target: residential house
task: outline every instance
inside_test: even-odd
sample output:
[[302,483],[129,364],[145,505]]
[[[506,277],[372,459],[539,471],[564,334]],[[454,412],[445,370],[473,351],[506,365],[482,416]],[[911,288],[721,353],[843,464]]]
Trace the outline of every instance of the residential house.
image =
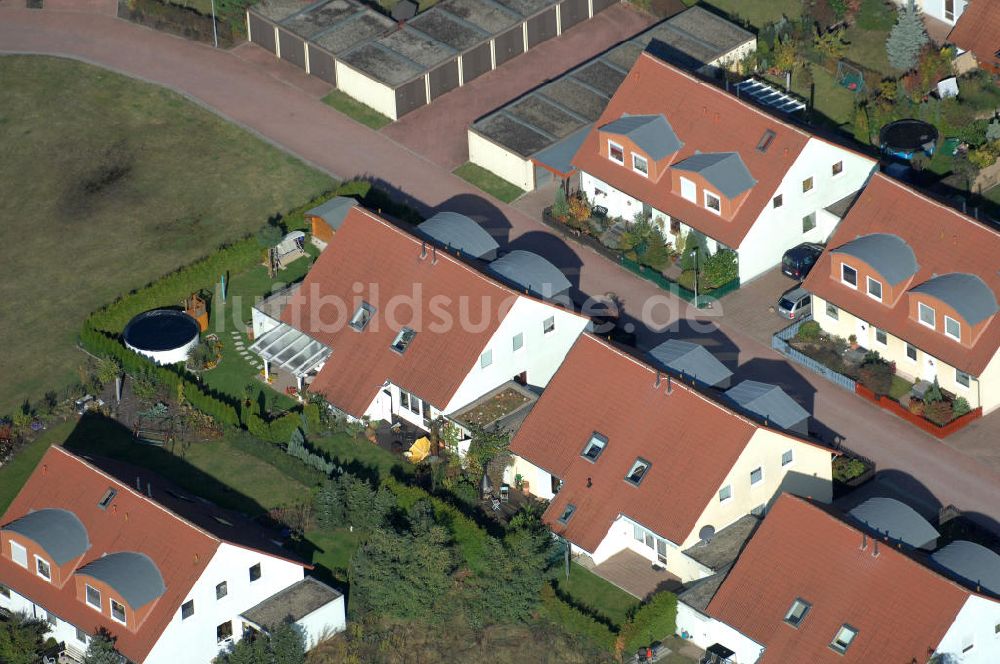
[[948,41],[954,44],[963,52],[956,59],[956,71],[964,71],[974,64],[993,74],[1000,74],[1000,13],[995,3],[990,0],[970,0],[948,37]]
[[[434,245],[410,234],[362,208],[353,208],[294,295],[288,298],[277,318],[261,318],[263,330],[252,348],[275,369],[299,374],[309,391],[323,396],[331,405],[349,417],[391,421],[402,419],[426,430],[438,416],[451,414],[511,379],[532,387],[544,388],[589,320],[555,304],[507,287]],[[531,289],[547,290],[534,282]]]
[[894,363],[898,374],[912,381],[937,379],[942,388],[967,399],[971,408],[982,407],[984,414],[1000,407],[1000,317],[996,316],[1000,279],[997,257],[1000,253],[1000,233],[881,174],[872,179],[831,239],[826,250],[803,284],[813,295],[813,317],[830,334],[846,338],[854,334],[858,343]]
[[304,218],[310,225],[312,243],[321,250],[325,249],[343,222],[349,210],[358,205],[357,201],[350,197],[336,196],[304,213]]
[[215,507],[132,468],[112,462],[88,461],[57,446],[49,449],[0,521],[0,608],[45,619],[52,625],[49,634],[79,658],[92,635],[103,629],[111,633],[120,652],[135,664],[207,663],[253,628],[267,629],[267,625],[250,624],[242,614],[265,602],[277,607],[283,617],[291,610],[282,597],[301,594],[300,585],[309,584],[308,623],[301,623],[310,647],[321,637],[345,628],[344,598],[339,592],[303,576],[308,566],[280,547],[255,523],[241,516]]
[[[952,580],[921,552],[896,547],[845,521],[826,508],[785,493],[777,501],[703,611],[680,600],[677,625],[697,643],[704,644],[728,639],[742,655],[734,660],[740,664],[757,661],[763,664],[779,663],[960,662],[971,664],[996,662],[1000,603],[994,597],[969,589]],[[758,660],[739,635],[760,646]]]
[[598,566],[619,552],[631,550],[687,582],[711,575],[719,564],[704,564],[691,548],[751,514],[762,514],[780,491],[790,491],[826,502],[831,499],[831,449],[770,428],[742,416],[676,380],[588,334],[578,340],[510,444],[514,459],[506,475],[509,481],[519,475],[534,496],[550,501],[543,518],[555,534],[571,542],[574,553],[587,554]]
[[704,244],[712,253],[723,247],[737,251],[740,280],[747,281],[778,264],[784,251],[802,242],[824,242],[839,222],[839,202],[854,195],[866,182],[876,165],[872,159],[809,134],[726,91],[675,68],[647,52],[642,54],[577,152],[573,163],[581,172],[580,186],[591,204],[607,208],[609,216],[631,221],[639,214],[649,214],[676,248],[683,249],[685,236],[693,230],[705,237]]
[[[944,23],[948,25],[955,25],[964,14],[968,6],[975,4],[970,0],[914,0],[914,5],[924,16]],[[911,0],[892,0],[896,5],[902,8],[907,6]],[[988,0],[984,0],[984,4],[990,4]]]

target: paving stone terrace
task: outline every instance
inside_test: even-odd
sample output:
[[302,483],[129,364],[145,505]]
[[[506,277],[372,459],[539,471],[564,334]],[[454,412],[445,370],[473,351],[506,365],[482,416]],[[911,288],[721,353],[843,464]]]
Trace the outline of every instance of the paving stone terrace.
[[556,4],[557,0],[445,0],[410,20],[403,26],[355,0],[330,0],[324,3],[313,0],[264,0],[253,7],[254,11],[289,31],[335,55],[349,65],[390,86],[398,86],[419,76],[463,52],[471,50]]
[[683,66],[697,66],[716,59],[753,38],[752,34],[698,7],[694,7],[660,23],[572,70],[562,76],[472,123],[472,130],[521,157],[529,158],[597,120],[643,50],[648,49]]

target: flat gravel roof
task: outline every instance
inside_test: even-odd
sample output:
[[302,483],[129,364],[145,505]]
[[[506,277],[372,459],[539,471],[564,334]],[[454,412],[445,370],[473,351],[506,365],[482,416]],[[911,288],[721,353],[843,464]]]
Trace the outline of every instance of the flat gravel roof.
[[389,18],[367,8],[363,13],[354,15],[334,28],[311,40],[321,47],[337,55],[349,50],[354,47],[377,38],[396,28],[396,23]]
[[503,114],[494,114],[476,123],[476,129],[486,137],[526,158],[556,141]]
[[409,60],[429,69],[456,55],[455,50],[444,44],[420,32],[409,27],[404,27],[378,40],[378,43],[394,51]]
[[340,57],[343,62],[365,73],[390,86],[398,86],[425,72],[424,68],[407,60],[402,56],[376,42],[370,42],[364,44]]
[[609,102],[609,98],[584,86],[571,76],[555,80],[537,91],[538,94],[552,100],[564,107],[569,108],[582,117],[589,123],[595,122],[600,116]]
[[277,23],[279,23],[296,13],[314,4],[316,0],[261,0],[263,1],[253,6],[254,11],[267,18]]
[[282,22],[282,26],[294,33],[306,38],[311,38],[318,34],[330,29],[341,23],[344,19],[363,10],[363,6],[348,0],[333,0],[322,6],[308,12],[294,15]]
[[530,17],[555,4],[555,0],[495,0],[499,3],[517,12],[526,18]]
[[500,33],[520,22],[520,17],[514,12],[490,0],[442,0],[436,7],[472,24],[491,35],[495,35]]
[[610,98],[616,91],[625,78],[626,73],[614,67],[607,64],[601,60],[597,60],[579,69],[573,74],[574,78],[605,94]]
[[529,95],[507,107],[504,112],[512,116],[517,120],[527,123],[557,138],[562,138],[571,133],[574,127],[579,123],[579,119],[559,108],[538,95]]
[[459,51],[465,51],[483,42],[489,35],[484,31],[451,15],[437,7],[432,8],[419,14],[406,24]]

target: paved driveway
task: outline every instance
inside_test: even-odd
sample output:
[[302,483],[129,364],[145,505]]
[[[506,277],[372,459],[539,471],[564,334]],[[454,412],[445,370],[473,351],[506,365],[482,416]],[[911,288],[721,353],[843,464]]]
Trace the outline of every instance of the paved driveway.
[[[507,248],[529,248],[543,254],[565,271],[577,294],[615,291],[625,302],[626,313],[635,321],[640,342],[646,347],[669,335],[701,341],[719,352],[724,361],[739,365],[738,376],[781,383],[813,411],[827,439],[836,436],[851,448],[876,460],[882,470],[891,470],[922,495],[929,494],[935,501],[979,513],[984,522],[1000,521],[1000,462],[995,451],[1000,435],[1000,415],[994,415],[953,437],[945,444],[817,376],[791,366],[743,328],[749,323],[731,324],[722,308],[700,313],[593,252],[554,236],[538,221],[537,211],[520,201],[519,210],[490,199],[440,166],[385,136],[361,126],[320,103],[315,94],[294,83],[293,65],[278,62],[262,68],[237,54],[217,50],[96,13],[75,13],[50,10],[35,11],[12,7],[12,0],[0,0],[0,52],[43,53],[72,57],[172,88],[310,163],[340,177],[373,173],[390,191],[424,209],[438,208],[465,212],[481,221]],[[545,198],[531,197],[540,207]]]
[[770,345],[770,339],[774,333],[790,325],[792,321],[782,317],[772,311],[781,295],[799,283],[783,275],[779,266],[744,285],[737,291],[727,296],[714,306],[722,307],[724,315],[724,325],[740,330],[760,343]]

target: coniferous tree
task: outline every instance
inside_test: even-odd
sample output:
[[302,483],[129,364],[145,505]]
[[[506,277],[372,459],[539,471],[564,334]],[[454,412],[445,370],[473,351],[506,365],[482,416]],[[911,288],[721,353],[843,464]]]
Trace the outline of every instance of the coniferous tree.
[[917,65],[921,50],[928,43],[929,39],[919,13],[916,9],[912,0],[909,4],[899,11],[897,21],[891,30],[886,42],[886,48],[889,62],[892,67],[903,72],[910,71]]
[[115,648],[115,643],[113,637],[103,630],[96,635],[92,637],[89,643],[83,659],[84,664],[121,664],[126,660]]

